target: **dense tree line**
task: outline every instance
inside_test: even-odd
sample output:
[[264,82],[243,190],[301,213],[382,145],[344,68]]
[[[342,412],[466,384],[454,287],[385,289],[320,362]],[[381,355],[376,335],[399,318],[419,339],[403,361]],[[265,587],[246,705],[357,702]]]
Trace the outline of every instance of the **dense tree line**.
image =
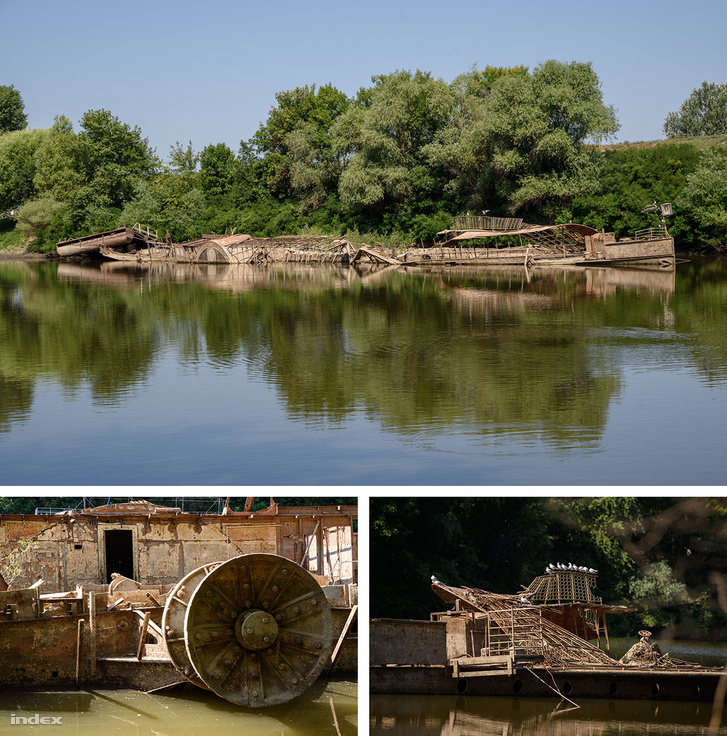
[[0,228],[0,243],[31,239],[36,249],[51,251],[58,240],[138,223],[153,227],[162,235],[168,229],[175,242],[232,229],[260,236],[308,232],[380,238],[395,244],[431,243],[437,232],[450,226],[454,214],[487,212],[542,223],[580,221],[621,234],[656,223],[639,213],[651,201],[672,201],[677,214],[671,224],[681,248],[725,247],[727,243],[727,146],[715,144],[703,153],[691,143],[672,142],[673,136],[712,133],[725,85],[706,85],[697,101],[687,100],[678,113],[670,113],[665,125],[668,141],[652,147],[602,148],[619,129],[615,110],[603,102],[599,79],[590,63],[549,61],[531,70],[521,66],[473,68],[447,83],[421,70],[378,75],[352,98],[328,84],[279,92],[264,124],[234,152],[224,143],[209,144],[197,153],[190,144],[176,143],[163,163],[137,127],[128,126],[107,110],[90,110],[81,117],[79,132],[62,114],[49,129],[27,129],[22,99],[14,87],[0,87],[0,213],[10,214]]
[[727,557],[722,540],[727,527],[727,504],[724,499],[603,497],[571,498],[512,497],[448,498],[372,498],[370,516],[371,616],[428,619],[430,613],[447,607],[430,589],[431,574],[447,584],[515,594],[540,574],[551,561],[591,566],[599,571],[597,591],[607,603],[634,603],[640,609],[621,621],[611,616],[612,633],[633,634],[644,627],[657,631],[667,627],[676,636],[701,638],[724,636],[727,618],[718,600],[724,601],[727,582]]

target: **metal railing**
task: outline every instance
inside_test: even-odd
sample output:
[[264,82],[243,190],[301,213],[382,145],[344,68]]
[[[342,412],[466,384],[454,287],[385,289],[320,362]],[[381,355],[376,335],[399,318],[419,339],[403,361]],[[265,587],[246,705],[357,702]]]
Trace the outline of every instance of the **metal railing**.
[[664,225],[660,227],[653,227],[641,229],[635,231],[635,239],[656,239],[668,237],[667,229]]
[[519,229],[522,225],[524,221],[520,218],[510,218],[486,216],[454,216],[454,228],[464,230],[475,230],[479,229],[486,230],[508,230]]

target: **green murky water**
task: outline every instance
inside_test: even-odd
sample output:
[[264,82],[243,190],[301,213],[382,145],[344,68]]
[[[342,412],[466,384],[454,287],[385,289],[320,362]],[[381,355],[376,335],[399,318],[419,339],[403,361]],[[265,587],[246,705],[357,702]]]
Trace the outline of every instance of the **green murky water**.
[[354,736],[357,732],[357,683],[345,681],[330,681],[315,685],[304,695],[287,704],[267,709],[252,710],[240,708],[210,693],[191,687],[164,693],[146,694],[133,691],[75,691],[51,693],[0,692],[0,734],[43,734],[50,736],[69,734],[80,736],[114,735],[125,736],[223,736],[230,734],[249,736]]

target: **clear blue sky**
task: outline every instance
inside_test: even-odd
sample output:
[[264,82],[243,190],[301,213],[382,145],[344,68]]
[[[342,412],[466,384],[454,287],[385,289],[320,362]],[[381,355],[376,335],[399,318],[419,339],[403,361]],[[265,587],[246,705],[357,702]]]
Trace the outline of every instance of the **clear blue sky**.
[[420,68],[448,82],[471,67],[527,65],[530,69],[547,60],[591,62],[600,79],[605,103],[615,106],[621,125],[618,141],[661,140],[663,119],[704,81],[727,83],[727,0],[615,0],[597,3],[581,0],[523,0],[516,2],[481,0],[369,0],[355,3],[326,0],[187,1],[157,0],[113,2],[102,0],[0,0],[0,85],[14,85],[22,94],[30,127],[50,127],[56,115],[65,114],[79,131],[78,121],[86,110],[105,108],[123,122],[138,127],[163,159],[173,143],[191,140],[196,151],[211,143],[225,142],[236,152],[240,141],[249,139],[266,118],[278,92],[305,85],[330,83],[351,97],[375,75]]

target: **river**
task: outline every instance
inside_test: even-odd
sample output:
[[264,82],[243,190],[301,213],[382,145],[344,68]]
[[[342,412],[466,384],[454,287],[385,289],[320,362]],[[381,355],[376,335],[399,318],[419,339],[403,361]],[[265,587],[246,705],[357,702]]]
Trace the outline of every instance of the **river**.
[[90,690],[38,693],[0,692],[0,734],[46,733],[50,736],[91,736],[117,734],[121,736],[225,736],[233,734],[247,736],[355,736],[357,732],[357,685],[353,682],[338,680],[314,685],[311,690],[287,704],[266,709],[245,709],[223,700],[213,694],[190,686],[165,693],[146,694],[134,691]]
[[727,404],[727,268],[722,260],[698,259],[678,264],[675,272],[602,269],[377,268],[148,265],[0,261],[0,460],[4,485],[513,485],[711,485],[724,483],[726,464],[723,433]]

